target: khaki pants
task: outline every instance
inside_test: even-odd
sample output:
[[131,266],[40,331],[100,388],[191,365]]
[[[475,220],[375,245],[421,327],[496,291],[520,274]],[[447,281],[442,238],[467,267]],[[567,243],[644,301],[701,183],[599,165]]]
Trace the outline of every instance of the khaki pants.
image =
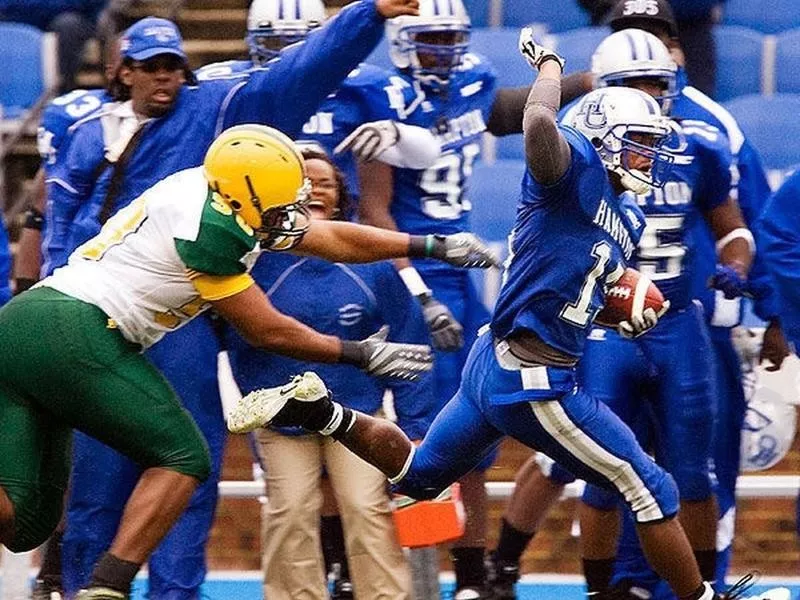
[[385,476],[376,469],[351,453],[342,445],[322,436],[287,436],[265,429],[259,431],[259,450],[265,466],[268,501],[262,514],[262,537],[264,581],[264,593],[267,600],[323,600],[328,598],[320,540],[320,511],[322,503],[320,480],[323,464],[327,472],[341,513],[352,582],[357,600],[410,600],[412,587],[410,568],[396,538],[390,511]]

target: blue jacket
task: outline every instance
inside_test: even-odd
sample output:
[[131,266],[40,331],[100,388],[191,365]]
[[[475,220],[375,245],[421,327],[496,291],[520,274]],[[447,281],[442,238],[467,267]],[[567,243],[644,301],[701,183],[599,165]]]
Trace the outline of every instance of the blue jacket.
[[[391,262],[351,265],[332,263],[316,258],[299,258],[288,254],[264,253],[251,273],[277,309],[323,333],[349,340],[361,340],[374,333],[384,324],[390,327],[389,340],[430,344],[428,333],[418,302],[411,296]],[[430,372],[414,383],[372,377],[353,366],[306,362],[261,351],[249,345],[230,327],[226,338],[233,374],[243,394],[258,388],[281,386],[303,371],[312,370],[322,378],[337,400],[346,406],[370,414],[376,413],[381,407],[384,393],[387,388],[392,390],[399,425],[411,439],[421,439],[435,415],[437,405],[434,400],[432,376]],[[304,433],[297,429],[283,429],[285,433]]]
[[[383,19],[371,0],[363,0],[347,7],[323,27],[311,33],[305,42],[288,48],[266,68],[253,70],[245,77],[204,81],[193,87],[185,86],[180,90],[174,107],[166,116],[146,122],[143,137],[128,162],[120,192],[112,209],[113,214],[163,178],[180,170],[201,165],[206,151],[212,141],[222,130],[237,124],[253,122],[266,124],[279,129],[291,137],[297,137],[304,124],[322,102],[369,53],[383,34]],[[48,195],[46,252],[53,268],[63,265],[76,247],[97,234],[100,228],[99,216],[112,173],[112,167],[106,167],[98,177],[97,173],[105,154],[103,118],[114,104],[79,121],[70,129],[71,143],[48,178]]]
[[796,348],[800,348],[800,170],[790,176],[768,201],[758,223],[759,243],[759,251],[763,253],[775,281],[778,310],[783,331]]

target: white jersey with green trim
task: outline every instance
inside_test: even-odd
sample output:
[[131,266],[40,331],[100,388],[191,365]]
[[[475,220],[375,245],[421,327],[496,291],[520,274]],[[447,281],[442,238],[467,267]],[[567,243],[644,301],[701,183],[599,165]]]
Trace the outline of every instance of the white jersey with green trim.
[[108,220],[99,234],[75,250],[66,264],[37,285],[52,288],[102,309],[109,317],[111,325],[117,327],[127,340],[149,347],[170,331],[182,326],[209,306],[201,297],[191,279],[203,273],[219,276],[239,275],[249,271],[261,251],[251,228],[225,204],[217,200],[209,189],[200,166],[178,172],[162,180]]

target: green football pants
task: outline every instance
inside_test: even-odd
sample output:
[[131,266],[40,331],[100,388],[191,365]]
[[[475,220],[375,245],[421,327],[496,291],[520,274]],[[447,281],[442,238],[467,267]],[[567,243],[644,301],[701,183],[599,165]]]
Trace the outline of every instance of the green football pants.
[[127,341],[118,330],[108,328],[108,317],[98,308],[49,288],[35,288],[15,298],[0,311],[0,482],[15,507],[15,537],[9,548],[14,551],[30,550],[44,542],[59,522],[69,473],[71,428],[77,429],[97,439],[145,467],[162,467],[204,480],[210,474],[210,459],[205,440],[189,414],[184,410],[168,382],[140,352],[138,346]]

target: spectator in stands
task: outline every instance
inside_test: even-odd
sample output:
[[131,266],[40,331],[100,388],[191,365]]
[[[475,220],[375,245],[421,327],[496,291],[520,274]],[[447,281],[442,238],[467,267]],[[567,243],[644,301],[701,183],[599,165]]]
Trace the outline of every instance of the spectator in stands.
[[82,64],[85,44],[94,35],[98,15],[107,0],[0,0],[0,20],[24,23],[58,34],[58,55],[61,93],[75,89],[77,74]]
[[[396,539],[389,504],[386,476],[333,441],[297,428],[272,428],[258,430],[260,458],[264,465],[269,501],[265,506],[262,542],[265,598],[306,598],[318,600],[327,599],[319,530],[322,501],[321,476],[325,468],[342,516],[351,575],[356,596],[362,600],[411,599],[411,576],[409,566]],[[391,262],[362,265],[345,265],[312,258],[270,254],[256,264],[251,273],[277,309],[327,334],[353,339],[365,338],[387,324],[393,339],[417,343],[430,343],[421,308],[408,291]],[[243,392],[280,385],[293,375],[312,369],[323,377],[346,406],[373,414],[380,412],[385,389],[392,390],[399,424],[411,439],[422,439],[435,411],[431,374],[416,382],[379,380],[348,366],[314,364],[255,350],[229,327],[228,346],[233,373]],[[306,168],[312,187],[309,209],[314,219],[345,220],[349,198],[343,177],[326,154],[305,149]]]
[[590,13],[593,25],[599,25],[608,21],[615,21],[614,30],[637,26],[637,21],[646,20],[651,24],[655,19],[660,21],[666,35],[674,41],[672,48],[677,47],[677,37],[681,38],[681,45],[685,53],[685,64],[689,82],[710,97],[714,95],[716,78],[716,50],[712,33],[717,13],[717,6],[726,0],[579,0],[580,4]]

